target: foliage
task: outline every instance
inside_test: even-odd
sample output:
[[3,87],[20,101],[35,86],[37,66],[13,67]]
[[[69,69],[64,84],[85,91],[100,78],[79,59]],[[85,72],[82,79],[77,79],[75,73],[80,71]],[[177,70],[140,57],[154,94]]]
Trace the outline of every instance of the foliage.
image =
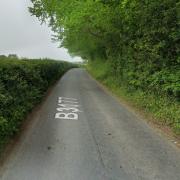
[[7,138],[11,136],[17,132],[23,120],[27,114],[34,106],[36,104],[41,100],[45,93],[48,87],[66,72],[72,65],[68,63],[59,61],[47,60],[18,60],[10,58],[0,58],[0,149],[1,149]]
[[95,61],[99,59],[104,62],[109,61],[109,67],[114,75],[120,77],[119,81],[123,81],[133,88],[137,89],[138,88],[145,89],[150,87],[153,92],[160,91],[176,98],[180,98],[180,63],[179,59],[180,45],[180,31],[179,13],[180,3],[176,0],[146,0],[142,1],[134,0],[123,0],[119,1],[111,0],[88,0],[84,1],[66,0],[54,0],[50,1],[46,0],[32,0],[34,6],[30,8],[30,12],[40,18],[42,22],[49,21],[50,25],[56,34],[55,39],[61,42],[61,45],[68,49],[72,55],[78,55],[90,61]]
[[130,91],[134,92],[141,91],[149,94],[155,94],[155,97],[163,96],[178,103],[180,99],[180,18],[180,2],[177,0],[145,0],[141,1],[137,0],[88,0],[84,1],[70,0],[31,0],[33,4],[29,9],[31,13],[39,18],[43,22],[48,22],[55,34],[54,39],[60,42],[62,46],[68,49],[71,54],[80,56],[91,64],[94,64],[94,71],[105,66],[96,66],[99,62],[101,65],[106,64],[107,73],[100,70],[104,77],[108,78],[108,76],[114,77],[119,87],[125,86]]
[[140,89],[136,90],[129,88],[129,85],[125,84],[119,84],[119,81],[117,77],[113,76],[112,75],[110,71],[109,73],[108,67],[109,65],[105,63],[102,63],[102,61],[95,61],[88,64],[88,70],[95,78],[101,82],[106,86],[114,93],[118,96],[121,97],[139,109],[143,110],[143,111],[151,114],[154,118],[158,124],[165,125],[171,127],[177,135],[180,135],[180,103],[176,101],[176,99],[167,96],[162,94],[158,96],[157,95],[156,93],[152,93],[149,89],[143,90]]

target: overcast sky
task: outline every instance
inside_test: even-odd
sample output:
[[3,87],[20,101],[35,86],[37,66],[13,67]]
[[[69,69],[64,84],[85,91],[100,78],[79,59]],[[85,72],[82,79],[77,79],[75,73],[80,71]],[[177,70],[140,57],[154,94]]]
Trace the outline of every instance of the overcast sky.
[[78,61],[80,58],[71,58],[65,49],[61,48],[57,48],[59,44],[52,43],[51,38],[52,33],[50,29],[45,25],[40,25],[40,22],[34,17],[32,17],[28,11],[28,6],[30,6],[30,0],[0,0],[0,54],[16,54],[21,57],[35,58],[39,58],[48,57],[53,59],[73,61]]

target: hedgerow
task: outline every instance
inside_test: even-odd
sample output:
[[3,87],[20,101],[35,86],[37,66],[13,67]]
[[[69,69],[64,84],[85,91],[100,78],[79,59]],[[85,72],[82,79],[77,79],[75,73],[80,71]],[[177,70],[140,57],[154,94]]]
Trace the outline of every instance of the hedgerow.
[[44,95],[49,86],[59,78],[69,69],[73,67],[73,65],[66,62],[57,61],[49,60],[21,60],[2,58],[0,60],[0,149],[3,147],[9,137],[15,134],[19,129],[28,112],[31,111],[35,104],[39,103]]
[[[102,63],[102,61],[94,61],[90,63],[89,63],[87,67],[88,71],[98,80],[104,84],[106,86],[114,93],[118,96],[124,99],[128,102],[134,107],[135,107],[146,114],[150,115],[150,117],[153,117],[155,123],[158,123],[159,125],[171,127],[174,132],[176,135],[180,135],[180,103],[177,98],[176,98],[171,95],[167,96],[166,92],[161,88],[160,88],[159,84],[155,81],[153,87],[152,85],[153,81],[145,86],[148,88],[136,88],[135,85],[130,85],[130,82],[126,81],[124,81],[122,77],[116,76],[109,70],[109,66],[107,62],[106,63]],[[164,84],[167,86],[169,85],[169,86],[173,85],[178,87],[179,86],[178,81],[174,81],[174,83],[169,77],[170,80]],[[166,75],[165,78],[169,78]],[[147,78],[145,81],[147,81],[148,77]],[[120,78],[122,78],[121,82]],[[141,76],[141,74],[138,75]]]

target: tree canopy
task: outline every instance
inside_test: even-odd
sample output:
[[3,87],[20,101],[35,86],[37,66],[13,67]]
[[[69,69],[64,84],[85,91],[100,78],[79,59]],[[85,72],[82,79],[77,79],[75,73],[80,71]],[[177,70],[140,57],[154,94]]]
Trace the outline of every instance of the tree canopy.
[[141,88],[149,86],[149,84],[157,83],[159,87],[167,82],[171,82],[172,83],[163,89],[169,94],[178,94],[180,87],[178,87],[180,55],[179,57],[180,48],[180,4],[179,0],[100,0],[31,0],[33,4],[29,9],[31,13],[39,18],[43,22],[48,22],[49,25],[55,33],[54,40],[59,41],[61,45],[69,50],[70,54],[80,56],[84,59],[92,61],[100,60],[102,62],[109,62],[111,71],[112,72],[126,81],[129,85],[132,84],[137,88]]

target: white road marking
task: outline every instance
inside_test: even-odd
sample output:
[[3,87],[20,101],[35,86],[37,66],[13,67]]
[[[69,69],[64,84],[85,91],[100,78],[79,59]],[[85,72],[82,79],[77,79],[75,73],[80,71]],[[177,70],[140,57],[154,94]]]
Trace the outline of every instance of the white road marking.
[[64,102],[65,103],[69,103],[72,104],[70,103],[74,104],[75,102],[75,104],[79,102],[69,101],[68,101],[60,99],[59,100],[58,102],[60,103]]
[[78,120],[78,114],[74,113],[65,113],[59,112],[61,113],[56,113],[55,118],[58,119],[72,120]]
[[80,105],[74,104],[58,104],[58,106],[65,107],[80,107]]
[[77,99],[73,98],[61,97],[58,98],[61,99],[73,100],[77,101]]
[[78,120],[79,117],[78,113],[83,111],[81,111],[79,110],[79,106],[77,100],[78,99],[73,98],[59,97],[58,100],[58,107],[56,109],[55,119],[73,120]]

